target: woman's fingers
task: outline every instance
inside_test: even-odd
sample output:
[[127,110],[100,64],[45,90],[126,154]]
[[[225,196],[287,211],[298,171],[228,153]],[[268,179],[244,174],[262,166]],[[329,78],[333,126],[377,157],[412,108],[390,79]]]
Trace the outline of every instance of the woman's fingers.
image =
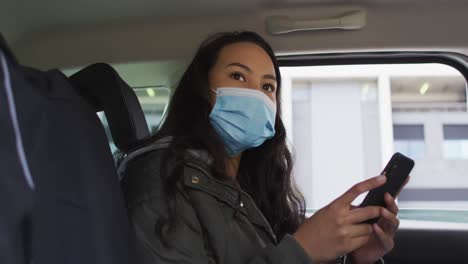
[[367,243],[369,242],[370,236],[362,236],[360,237],[354,238],[350,240],[349,241],[346,247],[346,252],[350,252],[354,251],[359,248],[363,246]]
[[396,232],[398,229],[400,222],[396,215],[384,208],[383,207],[381,213],[382,217],[382,221],[379,221],[379,224],[382,223],[381,228],[384,230],[389,234],[393,236]]
[[[377,229],[381,232],[379,238],[386,247],[394,246],[392,238],[398,225],[395,214],[386,209],[376,206],[371,206],[360,208],[355,207],[350,204],[361,194],[381,186],[386,183],[386,176],[378,176],[362,182],[355,185],[332,203],[321,209],[301,224],[293,236],[312,258],[320,262],[325,262],[334,259],[341,254],[351,252],[365,245],[372,238],[376,235],[375,226],[363,223],[368,220],[380,217],[379,224],[383,225]],[[387,200],[394,212],[398,208],[395,203],[394,199],[389,197]],[[385,212],[389,214],[384,218],[381,214]]]
[[396,197],[398,197],[403,188],[407,185],[410,180],[411,176],[408,176],[405,181],[401,188],[399,189],[395,196]]
[[387,194],[386,192],[384,197],[387,207],[387,209],[390,211],[394,214],[398,214],[399,210],[399,209],[396,203],[394,198],[388,193]]
[[349,215],[346,220],[346,222],[350,224],[354,224],[361,223],[368,220],[380,217],[382,207],[374,206],[366,206],[368,207],[358,208],[351,211],[350,211]]
[[368,224],[360,224],[358,225],[353,225],[348,228],[347,233],[347,237],[352,238],[356,238],[364,236],[369,236],[372,234],[373,230],[372,225]]
[[349,209],[349,205],[361,194],[381,186],[386,182],[386,176],[377,176],[359,183],[355,185],[346,192],[340,197],[335,201],[338,202],[343,205],[346,205]]
[[375,224],[373,224],[373,228],[376,235],[379,240],[385,251],[386,252],[388,252],[393,249],[394,245],[394,243],[393,236],[390,235],[386,233],[381,229],[379,225]]

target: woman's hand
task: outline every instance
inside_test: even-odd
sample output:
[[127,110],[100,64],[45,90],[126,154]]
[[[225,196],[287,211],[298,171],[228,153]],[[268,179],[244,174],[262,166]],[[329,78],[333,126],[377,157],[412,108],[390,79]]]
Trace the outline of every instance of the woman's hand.
[[[365,245],[369,245],[374,231],[372,225],[361,223],[367,220],[380,217],[383,211],[381,207],[371,206],[363,208],[354,208],[351,204],[359,195],[380,186],[384,184],[386,180],[386,176],[378,176],[357,184],[350,189],[337,199],[325,207],[316,212],[313,216],[309,218],[301,225],[293,236],[309,255],[314,262],[324,262],[333,260],[340,256],[361,248]],[[364,254],[362,258],[375,255],[366,253],[376,252],[375,246],[369,246],[368,248],[360,251],[356,251],[357,257],[361,258],[360,254]],[[379,253],[384,252],[379,250]]]
[[[381,208],[381,217],[376,224],[373,224],[373,232],[370,239],[366,244],[352,252],[349,257],[351,258],[351,263],[356,264],[361,264],[374,263],[394,248],[394,237],[398,229],[400,223],[397,217],[399,209],[394,199],[390,194],[386,193],[385,196],[385,201],[387,205],[387,208]],[[402,188],[408,183],[410,177],[408,177]],[[398,196],[398,192],[396,196]]]

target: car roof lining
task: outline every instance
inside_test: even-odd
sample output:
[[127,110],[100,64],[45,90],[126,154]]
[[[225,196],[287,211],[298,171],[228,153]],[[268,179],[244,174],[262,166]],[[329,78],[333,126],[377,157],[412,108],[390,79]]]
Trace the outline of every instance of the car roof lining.
[[[468,34],[462,34],[468,21],[465,10],[467,1],[420,1],[414,0],[409,3],[384,1],[355,1],[345,4],[325,4],[320,2],[304,5],[297,1],[269,1],[246,5],[253,8],[240,11],[232,6],[230,15],[223,15],[224,11],[216,12],[216,6],[210,15],[198,15],[196,10],[188,15],[133,19],[125,16],[118,20],[95,22],[91,20],[74,23],[70,21],[49,21],[47,25],[39,23],[34,27],[28,27],[15,37],[5,34],[19,60],[25,64],[45,69],[53,67],[65,68],[82,66],[99,61],[114,63],[169,60],[190,58],[200,42],[213,32],[245,29],[259,32],[271,44],[278,55],[306,54],[381,51],[442,51],[468,54]],[[317,18],[336,15],[355,9],[364,9],[367,13],[367,24],[362,30],[331,30],[308,32],[300,32],[283,35],[271,35],[266,30],[265,21],[268,16],[281,14],[293,17]],[[15,28],[11,22],[0,24],[0,30]]]

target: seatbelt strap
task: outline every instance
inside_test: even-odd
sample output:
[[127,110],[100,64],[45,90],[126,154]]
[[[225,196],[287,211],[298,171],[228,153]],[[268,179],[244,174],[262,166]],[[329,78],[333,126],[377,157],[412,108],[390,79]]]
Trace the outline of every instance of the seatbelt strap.
[[120,182],[123,179],[125,171],[129,162],[139,156],[152,151],[157,150],[170,148],[169,147],[173,139],[173,137],[171,136],[161,138],[154,143],[148,146],[143,147],[131,152],[125,156],[118,166],[117,171]]

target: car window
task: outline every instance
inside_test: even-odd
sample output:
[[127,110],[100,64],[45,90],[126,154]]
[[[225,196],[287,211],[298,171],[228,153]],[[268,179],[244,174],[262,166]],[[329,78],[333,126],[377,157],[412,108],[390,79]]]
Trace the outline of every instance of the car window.
[[[162,119],[164,113],[168,105],[170,94],[170,88],[162,86],[154,85],[156,86],[136,87],[131,87],[133,88],[142,107],[145,117],[150,133],[154,133],[158,128]],[[109,143],[112,153],[116,153],[117,148],[114,144],[111,134],[108,122],[104,113],[105,112],[97,112],[98,116],[103,124]]]
[[[133,89],[142,107],[150,132],[153,133],[159,126],[164,113],[168,105],[171,92],[178,80],[183,70],[186,66],[186,62],[182,60],[161,60],[163,61],[139,62],[115,63],[111,65],[118,73],[123,80]],[[99,111],[98,116],[103,124],[109,143],[112,153],[115,153],[117,149],[113,141],[107,120],[104,113]],[[68,77],[84,67],[65,69],[62,70]]]
[[[468,158],[468,123],[466,81],[458,70],[443,64],[394,64],[390,65],[353,65],[282,67],[283,87],[283,118],[295,156],[295,179],[306,199],[308,211],[312,212],[331,202],[355,183],[379,174],[393,153],[398,151],[414,159],[416,163],[410,182],[401,194],[398,201],[401,209],[400,217],[409,221],[404,223],[409,227],[414,226],[414,220],[425,221],[445,222],[446,226],[463,223],[468,224]],[[354,203],[358,205],[365,195],[361,195]]]

